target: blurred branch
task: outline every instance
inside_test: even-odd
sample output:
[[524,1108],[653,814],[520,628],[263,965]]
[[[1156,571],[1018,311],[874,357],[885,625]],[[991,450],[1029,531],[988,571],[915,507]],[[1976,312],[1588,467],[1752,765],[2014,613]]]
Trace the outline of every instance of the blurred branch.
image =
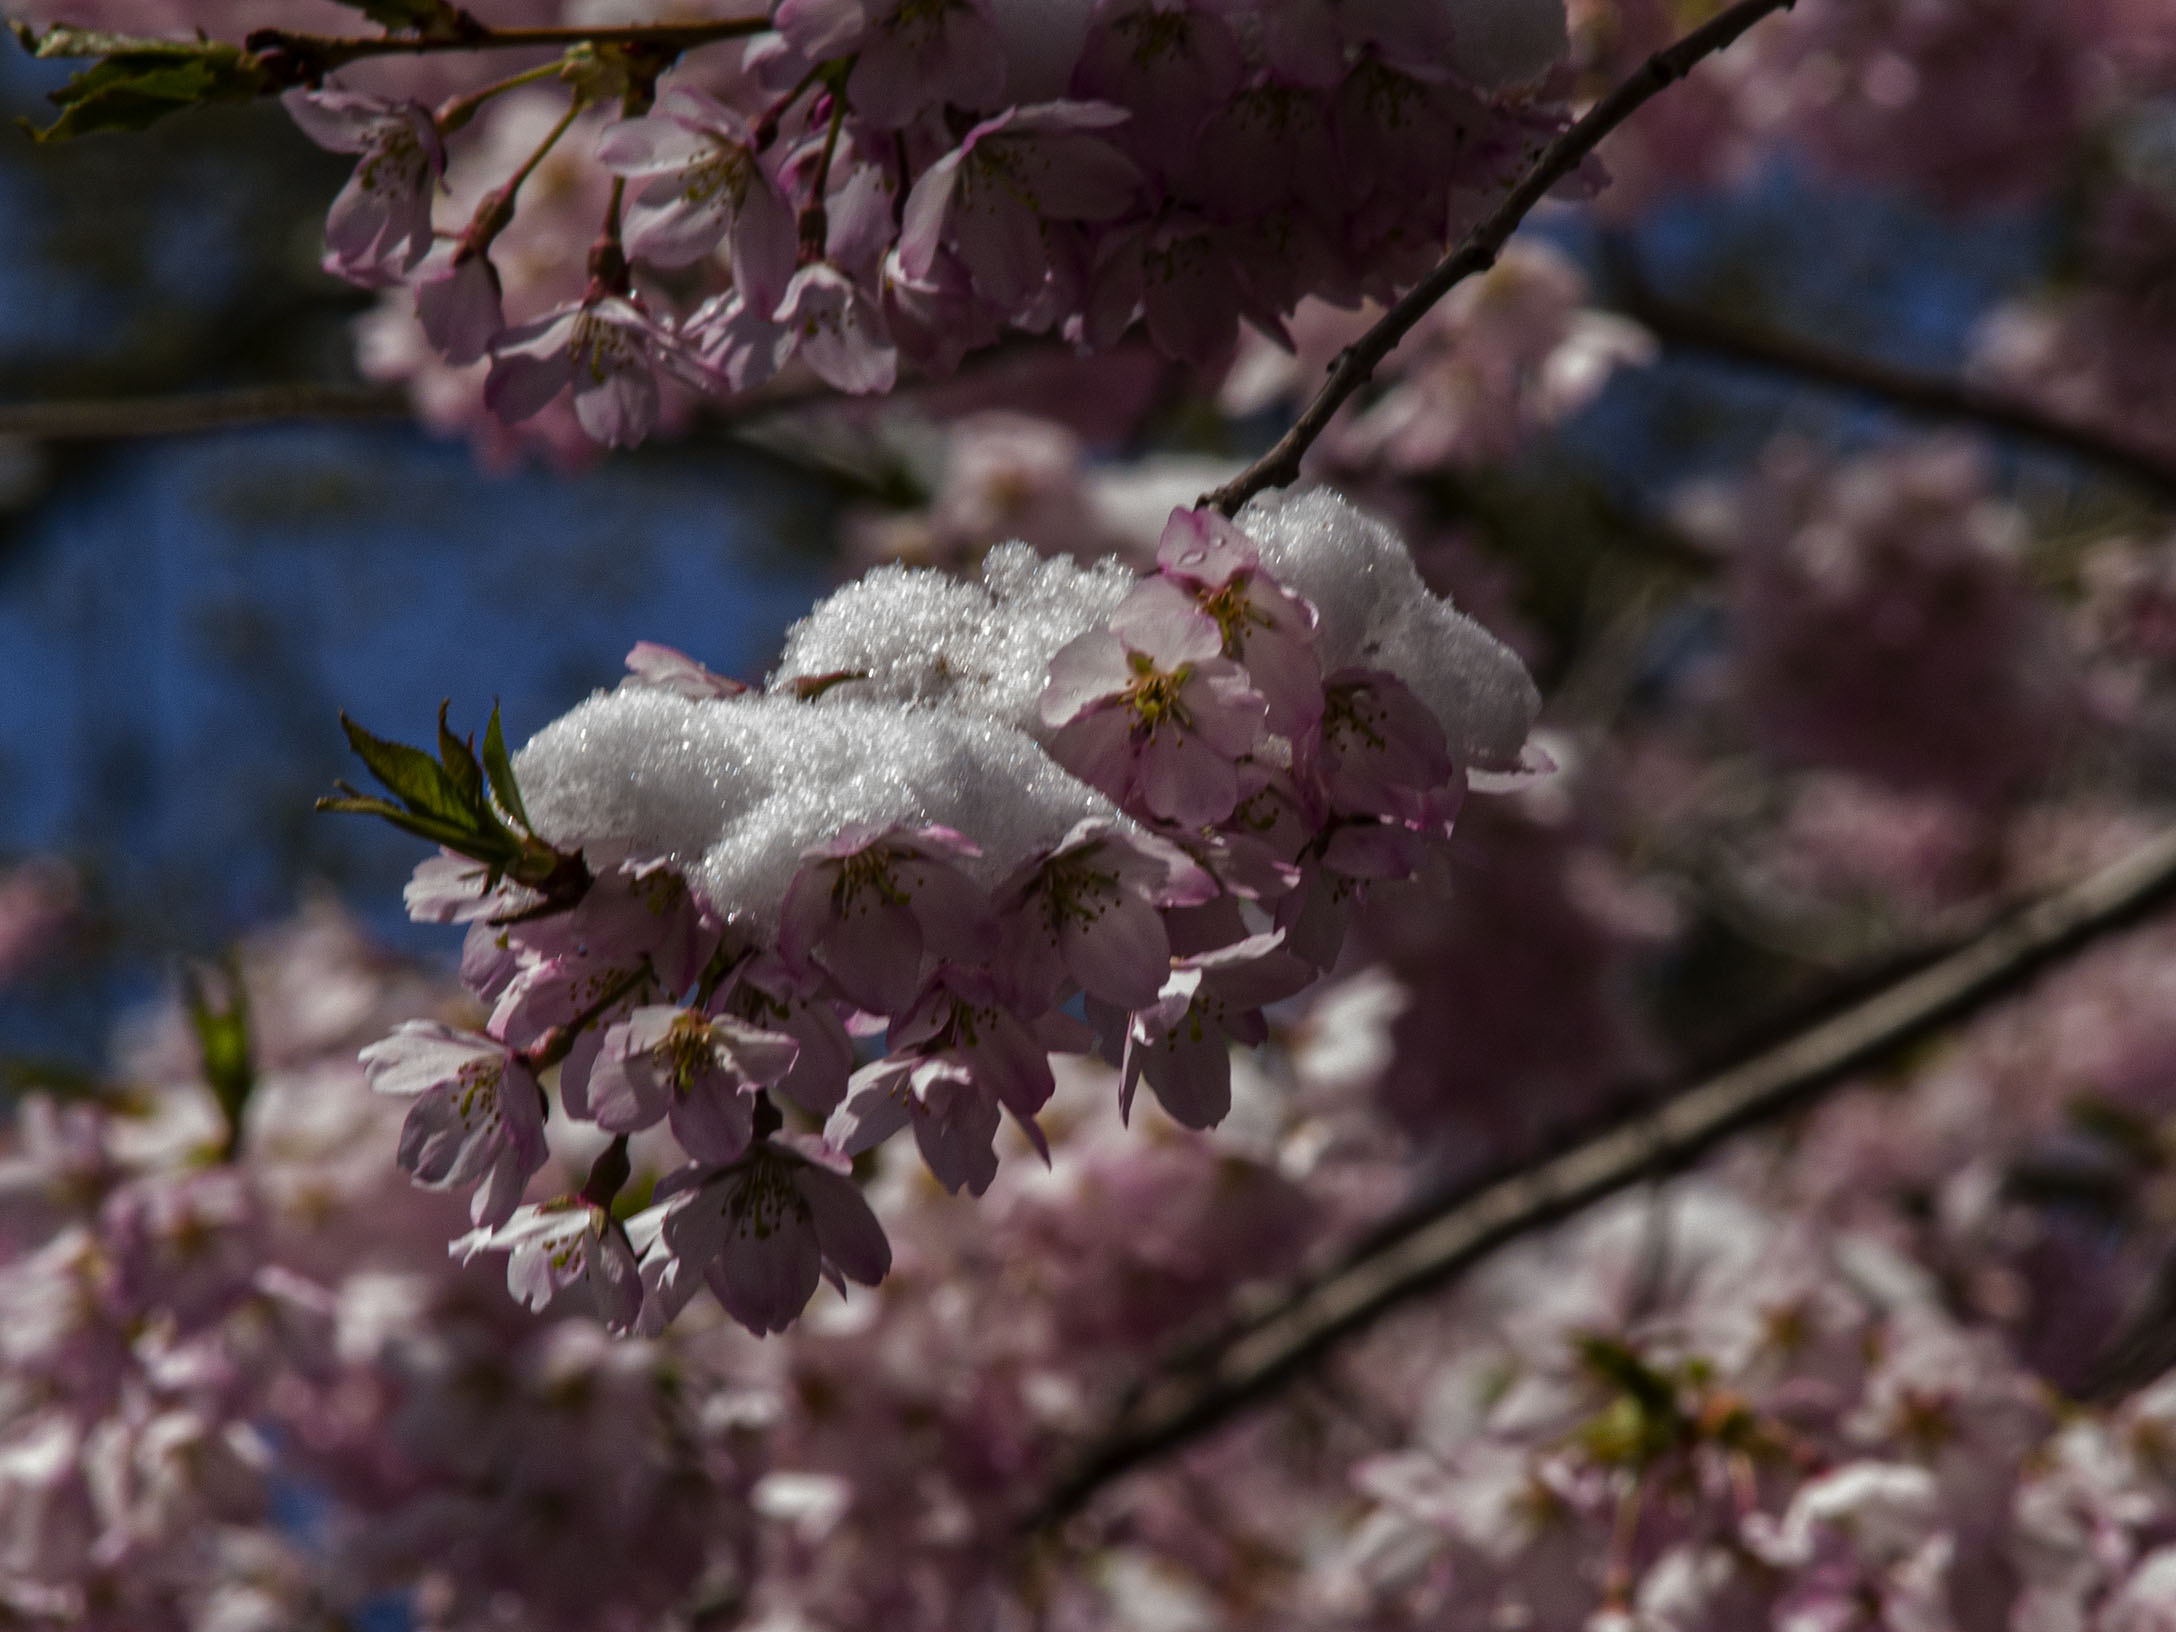
[[262,58],[277,53],[293,65],[299,75],[314,76],[362,58],[387,55],[416,55],[508,49],[566,49],[578,46],[603,47],[674,54],[709,43],[761,33],[772,27],[767,15],[720,21],[599,26],[491,28],[475,23],[461,14],[468,27],[448,31],[356,37],[328,37],[267,28],[248,35],[247,48]]
[[1389,1310],[1456,1277],[1491,1252],[1637,1182],[1681,1168],[1737,1133],[1802,1106],[1816,1095],[2017,989],[2036,972],[2129,925],[2176,894],[2176,828],[2112,865],[2015,913],[1938,960],[1669,1096],[1659,1105],[1526,1168],[1451,1192],[1345,1263],[1294,1285],[1261,1311],[1151,1378],[1103,1435],[1063,1473],[1025,1523],[1031,1530],[1060,1520],[1119,1475],[1192,1439],[1276,1389]]
[[1738,0],[1704,24],[1653,56],[1550,144],[1487,218],[1333,362],[1326,380],[1277,444],[1232,480],[1200,500],[1229,516],[1265,488],[1286,486],[1298,478],[1302,458],[1346,400],[1368,382],[1376,368],[1440,299],[1467,277],[1491,269],[1513,232],[1546,195],[1576,172],[1601,142],[1644,103],[1689,73],[1704,58],[1727,47],[1763,17],[1790,8],[1794,0]]
[[1960,381],[1900,368],[1794,336],[1731,321],[1665,299],[1620,268],[1618,309],[1651,331],[1665,345],[1851,392],[1919,416],[1962,421],[2032,440],[2121,472],[2165,495],[2176,495],[2176,462],[2029,405]]
[[361,420],[403,418],[410,412],[405,394],[393,387],[338,385],[280,385],[143,397],[0,403],[0,434],[47,441],[94,441],[179,434],[220,428],[299,420]]

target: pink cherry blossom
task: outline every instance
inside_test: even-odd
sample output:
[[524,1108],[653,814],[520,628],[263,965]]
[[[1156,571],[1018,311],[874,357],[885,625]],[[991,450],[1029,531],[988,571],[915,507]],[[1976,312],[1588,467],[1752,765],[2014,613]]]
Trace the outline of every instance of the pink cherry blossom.
[[606,1210],[578,1197],[563,1197],[549,1203],[522,1205],[501,1225],[479,1229],[454,1241],[449,1249],[466,1262],[485,1252],[508,1252],[507,1283],[509,1292],[532,1311],[542,1311],[571,1289],[581,1288],[599,1319],[618,1331],[632,1327],[641,1305],[642,1283],[633,1251],[624,1232]]
[[431,345],[452,365],[464,366],[481,360],[505,329],[499,276],[486,251],[438,247],[431,252],[414,276],[417,319]]
[[586,433],[607,445],[632,447],[643,441],[659,421],[659,372],[696,390],[727,390],[725,378],[699,359],[676,337],[626,300],[610,296],[573,303],[503,332],[491,346],[491,369],[484,388],[485,405],[511,425],[535,415],[571,386],[574,411]]
[[676,87],[663,94],[655,114],[615,125],[599,140],[598,162],[635,183],[623,230],[628,255],[662,267],[683,267],[710,253],[722,241],[729,244],[734,283],[752,309],[774,312],[795,269],[796,230],[792,212],[755,148],[753,134],[740,114],[692,87]]
[[[529,918],[504,927],[476,926],[463,974],[495,1002],[490,1029],[520,1047],[531,1047],[607,1003],[612,1019],[650,993],[673,998],[687,991],[706,967],[718,943],[718,925],[693,897],[681,873],[660,861],[627,862],[598,876],[573,909]],[[588,1065],[570,1058],[561,1091],[577,1106]]]
[[875,832],[853,828],[807,852],[786,893],[779,946],[789,968],[822,967],[844,995],[870,1012],[896,1014],[906,1010],[920,987],[924,955],[975,961],[985,950],[993,929],[987,900],[957,865],[981,854],[974,845],[949,829],[930,827],[911,832],[894,827]]
[[1308,965],[1282,948],[1282,933],[1271,930],[1218,950],[1175,960],[1171,975],[1154,1005],[1136,1014],[1125,1041],[1121,1110],[1128,1114],[1139,1082],[1145,1078],[1165,1110],[1185,1126],[1205,1129],[1221,1121],[1230,1108],[1230,1045],[1259,1043],[1268,1035],[1259,1009],[1300,991],[1315,977]]
[[1265,699],[1269,730],[1298,740],[1321,718],[1323,707],[1321,668],[1312,649],[1316,612],[1305,600],[1280,587],[1260,565],[1258,548],[1240,529],[1212,510],[1174,509],[1159,543],[1157,560],[1163,576],[1187,591],[1216,623],[1223,640],[1223,655],[1244,665],[1252,685]]
[[994,1144],[1002,1119],[1000,1105],[963,1061],[942,1054],[889,1056],[855,1073],[840,1104],[825,1125],[825,1138],[847,1155],[860,1155],[909,1126],[930,1173],[951,1193],[965,1186],[972,1195],[984,1194],[997,1174],[998,1159]]
[[1243,66],[1240,48],[1230,26],[1216,9],[1139,0],[1098,6],[1072,79],[1076,93],[1125,107],[1133,116],[1114,138],[1144,164],[1167,172],[1184,166],[1207,111],[1222,104],[1236,88]]
[[1008,110],[972,128],[959,146],[923,173],[908,196],[899,243],[900,266],[910,278],[927,277],[941,245],[956,254],[981,295],[1007,312],[1020,308],[1043,284],[1047,256],[1043,239],[1046,221],[1104,221],[1125,213],[1139,189],[1139,175],[1131,162],[1097,134],[1125,122],[1125,111],[1106,104],[1055,102]]
[[762,1141],[732,1167],[703,1179],[665,1202],[658,1248],[696,1270],[731,1317],[758,1334],[783,1331],[801,1312],[822,1278],[874,1287],[888,1272],[892,1256],[881,1226],[852,1181],[791,1145]]
[[[1437,826],[1447,832],[1448,822],[1438,815],[1457,770],[1438,720],[1397,677],[1378,670],[1350,669],[1331,675],[1325,683],[1318,770],[1327,799],[1336,811],[1394,818],[1417,826]],[[1447,807],[1454,814],[1458,801],[1454,792]]]
[[[775,314],[776,331],[781,338],[773,354],[781,367],[785,355],[797,356],[822,380],[843,392],[859,395],[891,390],[897,376],[897,354],[889,335],[881,306],[866,290],[828,263],[818,262],[802,267],[790,281]],[[763,377],[757,370],[748,375],[747,384]]]
[[724,1165],[740,1158],[753,1137],[755,1103],[761,1089],[781,1079],[794,1063],[800,1047],[792,1037],[669,1005],[642,1006],[608,1030],[587,1087],[588,1107],[597,1124],[614,1133],[634,1132],[668,1118],[675,1140],[696,1161]]
[[1167,843],[1091,819],[1073,831],[1043,859],[1029,865],[999,895],[1011,931],[1007,978],[1020,992],[1048,1001],[1068,979],[1102,1002],[1130,1011],[1153,1003],[1169,974],[1170,945],[1159,908],[1200,904],[1217,894],[1216,880],[1190,858]]
[[1235,762],[1258,746],[1268,706],[1240,666],[1223,656],[1223,631],[1182,590],[1164,580],[1152,580],[1132,592],[1103,628],[1090,630],[1063,647],[1050,661],[1050,680],[1038,704],[1053,758],[1127,807],[1189,829],[1229,817],[1242,792]]
[[820,975],[796,977],[775,953],[762,952],[741,960],[712,1003],[712,1013],[733,1016],[765,1031],[788,1036],[799,1046],[791,1067],[770,1086],[812,1116],[825,1117],[839,1103],[856,1063],[852,1041],[840,1019],[826,979]]
[[857,115],[881,130],[907,125],[923,109],[947,103],[971,109],[989,106],[1004,88],[1006,65],[1003,44],[981,0],[782,0],[773,17],[777,27],[803,56],[814,63],[853,51],[856,59],[845,90]]
[[361,1059],[376,1092],[416,1099],[402,1127],[398,1156],[401,1167],[421,1186],[447,1188],[483,1181],[470,1202],[472,1218],[479,1226],[496,1227],[512,1217],[528,1180],[545,1162],[543,1093],[532,1070],[521,1058],[490,1037],[459,1031],[435,1021],[410,1021],[362,1051]]
[[291,118],[315,143],[332,151],[361,154],[356,171],[331,208],[326,226],[326,270],[365,286],[391,285],[416,268],[432,245],[431,194],[445,166],[445,153],[430,111],[417,101],[396,102],[365,94],[328,89],[290,92],[283,102]]

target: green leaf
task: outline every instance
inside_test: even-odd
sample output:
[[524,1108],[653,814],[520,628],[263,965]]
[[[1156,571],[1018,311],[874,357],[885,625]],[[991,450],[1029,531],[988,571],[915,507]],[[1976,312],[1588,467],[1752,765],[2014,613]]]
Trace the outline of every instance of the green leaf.
[[343,712],[340,719],[351,745],[376,779],[415,813],[442,818],[464,831],[474,829],[474,810],[444,766],[419,749],[376,737],[350,720]]
[[438,717],[437,732],[441,764],[464,809],[477,817],[479,826],[496,826],[496,821],[485,802],[483,774],[472,749],[449,729],[446,719],[451,699],[442,702]]
[[496,700],[484,733],[482,760],[492,791],[502,808],[526,831],[533,832],[514,775],[502,728],[499,707]]
[[420,814],[376,797],[350,795],[342,797],[322,797],[315,802],[315,810],[326,813],[356,813],[376,816],[409,833],[489,864],[502,864],[512,848],[503,840],[476,832],[475,828]]
[[62,111],[52,125],[31,132],[40,143],[68,139],[95,132],[140,130],[183,108],[214,101],[250,101],[277,88],[255,58],[241,47],[226,42],[140,39],[87,29],[55,27],[39,37],[26,27],[16,31],[23,48],[42,58],[101,57],[48,97]]
[[224,1154],[230,1160],[240,1146],[244,1109],[256,1082],[246,993],[237,959],[230,955],[226,963],[226,1003],[214,1006],[201,973],[194,969],[185,970],[183,980],[184,1005],[197,1040],[202,1071],[229,1124]]

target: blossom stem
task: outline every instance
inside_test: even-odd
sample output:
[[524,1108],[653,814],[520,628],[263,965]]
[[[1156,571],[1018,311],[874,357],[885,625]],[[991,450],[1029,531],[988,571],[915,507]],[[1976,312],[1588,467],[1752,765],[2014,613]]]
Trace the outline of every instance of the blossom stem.
[[537,1074],[563,1061],[571,1051],[575,1041],[614,1005],[645,982],[655,978],[649,959],[645,959],[613,980],[598,997],[566,1025],[552,1028],[539,1042],[519,1055]]
[[563,57],[449,99],[440,105],[433,118],[441,136],[450,136],[470,122],[478,111],[491,100],[510,91],[560,74],[565,66]]
[[629,1137],[623,1133],[618,1136],[596,1158],[580,1192],[581,1199],[609,1213],[616,1198],[632,1171],[628,1153]]
[[818,64],[810,69],[794,86],[759,117],[752,133],[753,148],[758,152],[765,152],[774,144],[783,118],[808,90],[823,77],[825,64]]
[[1334,361],[1323,384],[1279,442],[1232,480],[1204,495],[1200,503],[1231,516],[1251,497],[1268,488],[1286,486],[1298,478],[1302,459],[1348,398],[1362,388],[1409,331],[1457,284],[1492,267],[1514,231],[1551,190],[1575,173],[1602,141],[1644,103],[1689,73],[1704,58],[1723,49],[1772,12],[1790,9],[1795,0],[1740,0],[1652,57],[1553,141],[1512,187],[1500,204],[1442,260]]
[[462,248],[465,253],[478,254],[487,250],[495,239],[513,221],[518,193],[527,180],[554,148],[586,105],[582,97],[576,96],[541,141],[501,186],[484,198],[464,235]]
[[824,142],[810,186],[809,199],[798,220],[798,233],[802,258],[805,262],[822,259],[828,240],[828,220],[824,201],[830,169],[846,112],[846,103],[842,87],[834,84],[832,96],[832,105]]

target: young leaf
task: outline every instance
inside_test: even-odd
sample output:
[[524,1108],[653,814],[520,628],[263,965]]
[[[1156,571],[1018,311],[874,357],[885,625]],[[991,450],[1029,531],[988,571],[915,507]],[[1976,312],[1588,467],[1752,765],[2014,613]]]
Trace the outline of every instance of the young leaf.
[[484,732],[482,760],[493,793],[501,807],[526,831],[533,832],[516,781],[503,734],[499,708],[496,701]]
[[449,730],[446,719],[451,699],[441,703],[437,728],[441,764],[464,809],[477,817],[479,827],[496,825],[496,820],[485,802],[483,773],[471,748]]
[[379,798],[347,792],[339,797],[321,797],[314,803],[316,811],[328,813],[356,813],[376,816],[409,833],[491,864],[509,850],[506,842],[496,836],[479,834],[474,828],[417,813]]
[[421,750],[372,735],[342,713],[340,720],[354,750],[376,778],[406,806],[418,814],[441,818],[462,831],[474,830],[474,808],[444,767]]
[[254,1086],[255,1073],[246,994],[237,960],[229,956],[225,973],[227,1000],[223,1006],[212,1003],[200,971],[186,968],[183,977],[184,1005],[197,1040],[200,1062],[206,1080],[227,1119],[228,1129],[223,1155],[230,1160],[240,1147],[244,1109]]

